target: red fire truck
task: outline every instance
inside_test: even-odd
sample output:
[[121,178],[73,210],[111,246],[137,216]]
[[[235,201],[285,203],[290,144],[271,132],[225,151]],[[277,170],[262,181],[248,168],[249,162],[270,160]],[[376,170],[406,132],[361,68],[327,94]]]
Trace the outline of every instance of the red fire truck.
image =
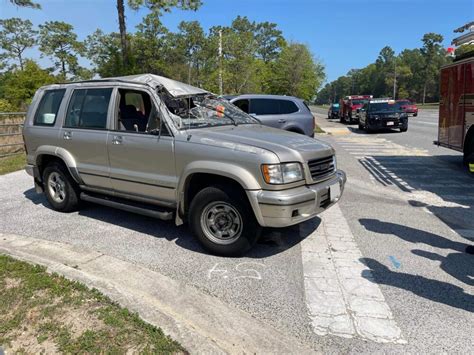
[[454,61],[454,62],[441,68],[440,79],[440,97],[439,118],[438,139],[435,143],[439,145],[459,151],[464,153],[464,162],[474,164],[474,56],[470,57]]
[[352,96],[347,96],[341,99],[340,100],[339,118],[341,123],[350,122],[348,123],[358,122],[359,114],[358,110],[366,103],[372,98],[372,95],[350,95]]

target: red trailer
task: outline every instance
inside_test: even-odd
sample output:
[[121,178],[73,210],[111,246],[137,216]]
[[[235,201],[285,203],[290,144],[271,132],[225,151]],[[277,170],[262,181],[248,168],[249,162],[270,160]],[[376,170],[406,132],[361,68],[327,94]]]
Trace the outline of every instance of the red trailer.
[[439,145],[459,151],[464,153],[464,159],[465,163],[474,163],[474,57],[472,57],[454,62],[441,68],[440,81],[440,97],[439,118],[438,139],[435,143]]
[[348,123],[358,122],[359,113],[358,111],[364,104],[368,102],[368,100],[372,98],[372,95],[350,95],[352,96],[347,96],[340,100],[339,118],[341,123],[350,122]]

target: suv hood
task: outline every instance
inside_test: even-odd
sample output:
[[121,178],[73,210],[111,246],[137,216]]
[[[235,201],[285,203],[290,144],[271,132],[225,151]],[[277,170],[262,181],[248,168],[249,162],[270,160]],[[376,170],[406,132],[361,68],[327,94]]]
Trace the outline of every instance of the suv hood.
[[335,154],[334,149],[329,145],[323,142],[304,135],[256,124],[254,125],[226,126],[189,130],[188,132],[191,136],[190,141],[219,146],[229,147],[229,143],[255,147],[272,152],[278,156],[280,162],[290,162],[292,161],[305,162],[309,160],[326,157]]

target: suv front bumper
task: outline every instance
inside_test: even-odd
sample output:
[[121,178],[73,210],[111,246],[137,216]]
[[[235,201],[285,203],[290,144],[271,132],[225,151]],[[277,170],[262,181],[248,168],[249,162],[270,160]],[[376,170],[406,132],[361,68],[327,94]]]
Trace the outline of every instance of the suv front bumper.
[[342,195],[346,180],[346,174],[339,169],[334,176],[327,180],[316,184],[302,186],[288,190],[278,191],[263,190],[257,191],[247,191],[248,196],[257,219],[260,225],[266,227],[284,227],[297,224],[312,218],[325,210],[337,202]]

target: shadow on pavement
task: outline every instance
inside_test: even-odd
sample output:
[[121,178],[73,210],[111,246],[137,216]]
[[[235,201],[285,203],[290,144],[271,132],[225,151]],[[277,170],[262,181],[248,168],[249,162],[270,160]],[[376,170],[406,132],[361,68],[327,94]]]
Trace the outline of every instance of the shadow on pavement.
[[474,256],[466,253],[451,253],[446,256],[422,250],[413,250],[412,253],[419,256],[435,261],[440,261],[440,268],[451,276],[468,285],[474,286]]
[[416,295],[432,301],[444,304],[471,312],[474,312],[474,296],[467,293],[460,287],[444,282],[427,278],[422,276],[399,272],[394,272],[384,265],[373,259],[369,258],[361,258],[360,261],[370,268],[371,272],[362,272],[362,276],[370,281],[395,287],[409,291]]
[[368,132],[357,127],[347,127],[352,133],[359,134],[367,135],[368,134],[387,133],[401,133],[399,129],[387,129],[373,130]]
[[405,192],[412,194],[413,198],[409,199],[409,203],[414,207],[422,207],[426,208],[450,227],[469,239],[462,231],[474,231],[474,189],[474,174],[470,174],[462,164],[462,157],[454,155],[444,156],[372,156],[359,160],[362,166],[383,186],[394,186]]
[[389,222],[384,222],[377,219],[360,219],[359,222],[369,231],[381,234],[394,235],[406,241],[413,243],[422,243],[436,248],[449,249],[460,252],[464,252],[466,247],[468,244],[458,242],[439,235],[421,230],[398,224]]
[[[80,215],[131,230],[140,233],[146,234],[158,238],[164,238],[169,241],[174,241],[179,246],[194,252],[207,254],[191,233],[186,226],[176,226],[173,221],[164,221],[103,206],[83,202],[83,205],[78,213]],[[260,259],[278,254],[292,248],[299,243],[320,226],[321,221],[319,218],[315,218],[299,225],[280,229],[264,228],[259,241],[244,257]],[[47,208],[52,210],[44,194],[37,194],[34,189],[29,189],[23,193],[25,197],[36,205],[40,204]]]

